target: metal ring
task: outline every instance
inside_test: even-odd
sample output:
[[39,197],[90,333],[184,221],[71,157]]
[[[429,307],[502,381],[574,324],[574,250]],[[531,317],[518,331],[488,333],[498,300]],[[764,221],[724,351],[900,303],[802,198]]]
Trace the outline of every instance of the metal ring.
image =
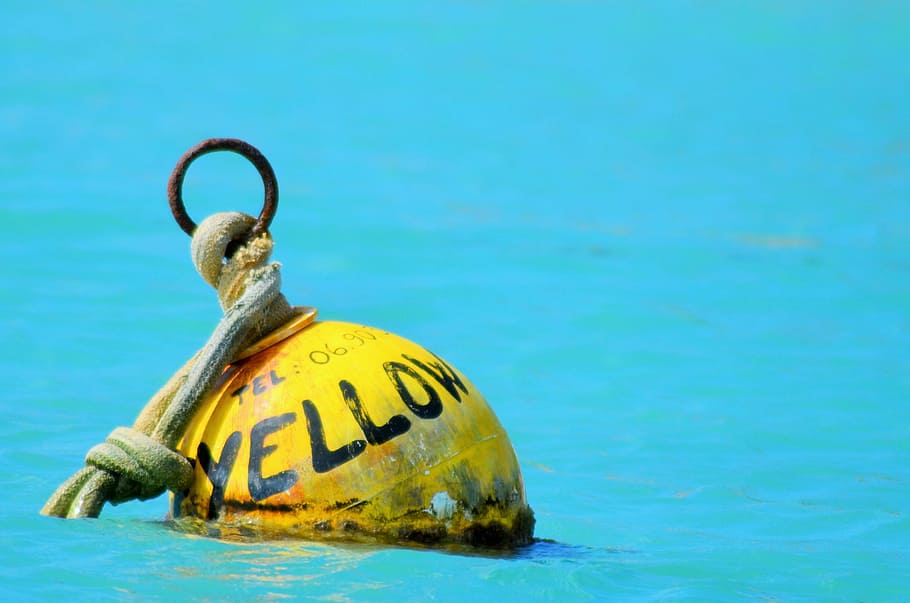
[[266,231],[271,223],[277,210],[278,200],[278,191],[277,180],[271,165],[260,151],[245,141],[229,138],[212,138],[203,141],[191,148],[180,158],[171,175],[168,184],[168,200],[173,216],[182,230],[192,237],[197,225],[187,214],[182,197],[182,187],[186,171],[191,163],[200,156],[217,151],[231,151],[242,155],[254,165],[262,178],[265,193],[263,208],[249,236],[254,237]]

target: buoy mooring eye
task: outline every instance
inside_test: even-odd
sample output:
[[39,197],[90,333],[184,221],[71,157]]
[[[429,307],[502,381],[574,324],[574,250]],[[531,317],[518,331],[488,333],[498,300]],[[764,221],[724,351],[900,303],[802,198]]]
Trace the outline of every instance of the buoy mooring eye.
[[170,177],[168,184],[168,200],[173,215],[182,230],[192,237],[197,225],[186,212],[182,194],[182,187],[186,172],[192,162],[203,155],[218,151],[229,151],[239,154],[249,160],[256,168],[262,179],[264,187],[264,204],[258,218],[249,235],[250,239],[268,230],[277,210],[278,200],[278,190],[277,179],[269,162],[259,150],[245,141],[232,138],[210,138],[199,143],[187,151],[178,161]]

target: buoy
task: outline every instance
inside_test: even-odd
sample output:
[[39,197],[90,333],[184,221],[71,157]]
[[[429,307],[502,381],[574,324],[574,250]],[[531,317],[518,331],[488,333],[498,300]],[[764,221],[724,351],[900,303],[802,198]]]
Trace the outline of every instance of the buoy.
[[377,328],[342,322],[312,322],[313,311],[276,332],[229,366],[199,411],[178,449],[187,457],[196,459],[194,481],[186,494],[171,496],[172,515],[217,520],[221,526],[271,533],[344,538],[367,536],[391,541],[442,542],[513,546],[531,541],[534,518],[528,506],[519,465],[509,439],[487,402],[473,384],[449,363],[417,344]]
[[[280,292],[279,265],[268,263],[273,244],[267,229],[277,209],[278,185],[268,161],[252,145],[236,139],[208,139],[189,150],[179,161],[168,184],[169,203],[179,226],[191,236],[193,261],[205,280],[215,287],[225,313],[206,345],[151,398],[131,428],[117,427],[105,441],[89,450],[85,465],[52,494],[41,513],[63,517],[98,517],[105,503],[150,498],[170,490],[169,512],[177,522],[222,537],[291,537],[507,547],[528,544],[533,538],[534,516],[527,502],[520,467],[509,438],[488,403],[472,383],[449,362],[413,342],[378,328],[346,322],[317,321],[315,308],[291,306]],[[265,202],[259,218],[233,212],[212,215],[197,226],[184,209],[181,188],[186,169],[199,155],[227,149],[250,159],[264,179]]]

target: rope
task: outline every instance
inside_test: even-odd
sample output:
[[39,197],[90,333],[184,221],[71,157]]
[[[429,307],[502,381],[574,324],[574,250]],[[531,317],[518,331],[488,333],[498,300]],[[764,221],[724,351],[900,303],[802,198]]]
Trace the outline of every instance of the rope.
[[41,510],[42,514],[69,518],[98,516],[106,502],[116,504],[135,499],[144,500],[158,496],[167,489],[176,492],[186,490],[193,481],[193,463],[175,450],[200,404],[228,364],[245,348],[292,318],[294,311],[280,292],[281,282],[278,263],[268,263],[274,242],[266,231],[239,246],[228,260],[223,259],[229,246],[250,233],[257,220],[245,214],[231,212],[215,214],[202,222],[193,235],[191,253],[196,268],[206,281],[216,289],[224,315],[206,344],[151,398],[137,418],[132,428],[118,427],[101,443],[90,449],[85,458],[85,465],[58,488]]

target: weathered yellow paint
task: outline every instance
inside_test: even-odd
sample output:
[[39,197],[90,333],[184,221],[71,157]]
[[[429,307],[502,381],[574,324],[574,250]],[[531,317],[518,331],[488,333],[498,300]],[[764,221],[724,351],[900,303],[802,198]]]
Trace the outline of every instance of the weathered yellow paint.
[[[194,483],[185,496],[172,497],[173,516],[207,518],[231,534],[238,529],[262,534],[328,538],[377,538],[389,541],[446,542],[511,546],[531,541],[534,518],[527,504],[521,472],[508,437],[485,399],[461,373],[427,350],[407,340],[379,329],[341,322],[312,322],[301,319],[295,328],[301,330],[232,364],[197,414],[179,449],[196,462]],[[223,501],[213,496],[213,483],[223,484]]]

